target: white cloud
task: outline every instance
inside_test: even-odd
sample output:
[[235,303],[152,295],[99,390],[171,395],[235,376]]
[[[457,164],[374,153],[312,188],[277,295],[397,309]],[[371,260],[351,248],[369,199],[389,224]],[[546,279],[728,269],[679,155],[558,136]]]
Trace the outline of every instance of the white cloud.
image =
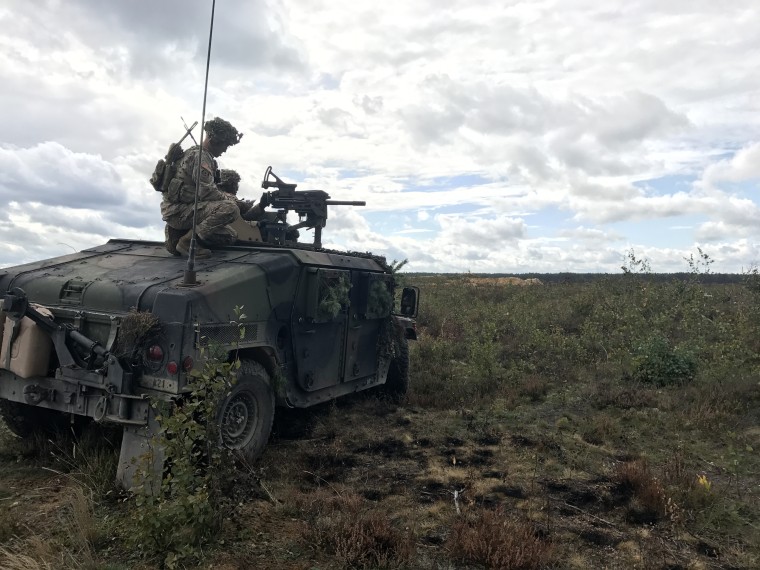
[[99,206],[113,207],[125,204],[119,177],[114,167],[99,156],[82,153],[75,153],[57,143],[50,142],[23,149],[0,147],[0,199],[22,203],[35,202],[47,205],[66,205],[75,208],[93,208]]
[[704,171],[702,178],[702,182],[707,189],[711,189],[722,182],[738,182],[750,180],[756,180],[760,187],[760,143],[754,141],[738,151],[734,156],[727,160],[722,160],[708,166]]
[[[367,208],[332,208],[323,240],[344,247],[410,259],[409,270],[548,271],[619,270],[622,242],[650,253],[653,270],[681,269],[690,249],[650,244],[652,232],[637,233],[645,222],[660,230],[681,224],[681,242],[715,247],[715,270],[734,270],[748,264],[759,239],[756,181],[760,176],[760,75],[760,15],[753,0],[736,0],[727,5],[704,1],[577,2],[387,1],[380,11],[374,3],[342,0],[244,2],[231,0],[217,5],[207,114],[226,117],[246,134],[219,162],[243,175],[242,193],[258,199],[261,174],[267,165],[302,188],[323,188],[338,200],[367,200]],[[146,183],[156,161],[182,132],[180,115],[190,122],[200,119],[210,5],[172,0],[101,3],[94,0],[12,0],[0,9],[0,198],[19,204],[0,212],[1,266],[68,251],[60,242],[83,248],[117,235],[162,238],[158,194]]]

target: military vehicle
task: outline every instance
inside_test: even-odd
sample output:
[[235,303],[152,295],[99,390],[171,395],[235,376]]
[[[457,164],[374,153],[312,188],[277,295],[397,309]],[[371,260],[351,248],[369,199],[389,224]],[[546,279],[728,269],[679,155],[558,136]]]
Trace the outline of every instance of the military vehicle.
[[[221,347],[242,361],[237,381],[218,409],[220,442],[253,461],[268,441],[276,407],[304,408],[354,392],[375,388],[399,398],[408,387],[408,339],[414,339],[419,290],[409,286],[397,292],[393,271],[381,256],[326,250],[321,247],[321,231],[327,220],[327,206],[350,203],[334,201],[322,190],[297,191],[268,168],[262,184],[276,213],[234,245],[214,248],[210,258],[196,261],[192,282],[187,283],[184,258],[172,256],[160,242],[118,239],[69,255],[0,270],[0,411],[8,427],[21,437],[68,422],[92,420],[124,427],[117,478],[127,485],[132,480],[134,465],[156,428],[151,399],[174,400],[186,392],[191,372],[200,366],[209,346]],[[305,244],[291,239],[298,229],[314,229],[314,242]],[[287,212],[297,212],[301,223],[287,225]],[[236,322],[235,307],[243,307],[244,322]]]

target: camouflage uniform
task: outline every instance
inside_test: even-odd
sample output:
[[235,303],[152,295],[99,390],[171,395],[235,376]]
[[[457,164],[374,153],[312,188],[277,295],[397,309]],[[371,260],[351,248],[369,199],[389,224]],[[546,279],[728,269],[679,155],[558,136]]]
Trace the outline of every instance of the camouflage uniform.
[[237,199],[236,196],[239,188],[240,176],[235,170],[229,169],[222,169],[220,172],[219,181],[216,187],[234,198],[239,208],[241,216],[247,221],[275,221],[277,213],[265,212],[265,206],[261,203],[254,205],[254,201]]
[[[245,220],[251,222],[256,222],[260,228],[264,227],[267,223],[277,224],[281,215],[277,212],[267,212],[265,209],[268,204],[268,193],[263,193],[258,204],[254,204],[254,201],[237,199],[236,196],[239,188],[240,176],[235,170],[229,169],[221,169],[219,177],[218,188],[231,196],[235,199],[240,211],[241,217]],[[289,240],[297,241],[299,234],[298,230],[288,230],[287,236]]]
[[[235,220],[239,210],[234,201],[228,199],[230,195],[219,190],[214,181],[214,174],[216,170],[216,160],[206,151],[202,151],[196,225],[196,232],[199,238],[208,243],[221,245],[234,243],[237,234],[227,226]],[[186,151],[180,160],[177,170],[177,174],[164,195],[161,207],[162,218],[173,229],[186,231],[192,229],[196,184],[199,170],[198,161],[199,147],[195,146]]]
[[[178,242],[187,238],[187,232],[192,229],[196,187],[199,179],[196,216],[196,233],[199,239],[209,244],[224,245],[233,244],[237,237],[236,232],[229,226],[240,214],[233,196],[219,190],[216,184],[217,164],[213,154],[205,149],[199,151],[199,146],[194,146],[183,153],[177,164],[176,173],[164,193],[161,208],[162,219],[166,222],[166,247],[171,253],[178,254],[177,247]],[[210,137],[206,140],[222,142],[225,147],[236,144],[242,136],[232,125],[220,118],[215,118],[205,123],[204,128]]]

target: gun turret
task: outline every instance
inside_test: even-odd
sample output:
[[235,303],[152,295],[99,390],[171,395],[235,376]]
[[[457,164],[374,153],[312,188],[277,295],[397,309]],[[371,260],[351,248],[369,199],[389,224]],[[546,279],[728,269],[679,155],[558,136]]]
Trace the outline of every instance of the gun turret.
[[326,206],[337,205],[366,206],[366,201],[353,201],[331,200],[329,194],[322,190],[314,190],[296,191],[297,184],[283,182],[273,171],[271,165],[266,169],[262,185],[263,189],[276,188],[274,191],[266,192],[264,200],[271,206],[285,213],[292,210],[299,215],[299,223],[288,228],[294,230],[302,228],[314,229],[314,247],[321,248],[321,231],[325,226],[328,215]]

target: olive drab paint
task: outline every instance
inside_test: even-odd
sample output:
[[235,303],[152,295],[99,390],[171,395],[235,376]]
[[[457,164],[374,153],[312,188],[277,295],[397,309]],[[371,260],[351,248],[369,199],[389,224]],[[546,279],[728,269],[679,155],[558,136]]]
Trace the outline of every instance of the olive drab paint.
[[[387,337],[390,333],[415,338],[413,319],[392,313],[396,286],[390,269],[381,256],[321,250],[307,244],[276,245],[260,241],[215,248],[211,257],[197,262],[197,283],[189,287],[182,282],[184,260],[165,251],[164,243],[116,239],[78,253],[0,270],[0,289],[5,319],[2,345],[5,351],[15,345],[21,357],[34,361],[32,369],[0,363],[0,398],[120,425],[125,428],[118,478],[128,486],[133,473],[134,458],[141,454],[156,425],[146,396],[168,400],[184,392],[190,377],[184,363],[202,363],[204,349],[213,343],[248,362],[259,363],[272,384],[276,406],[306,407],[354,392],[384,385],[394,356]],[[242,307],[245,322],[235,323],[235,307]],[[141,314],[149,316],[143,329],[134,326]],[[14,326],[23,331],[10,342]],[[24,335],[35,337],[30,345]]]

